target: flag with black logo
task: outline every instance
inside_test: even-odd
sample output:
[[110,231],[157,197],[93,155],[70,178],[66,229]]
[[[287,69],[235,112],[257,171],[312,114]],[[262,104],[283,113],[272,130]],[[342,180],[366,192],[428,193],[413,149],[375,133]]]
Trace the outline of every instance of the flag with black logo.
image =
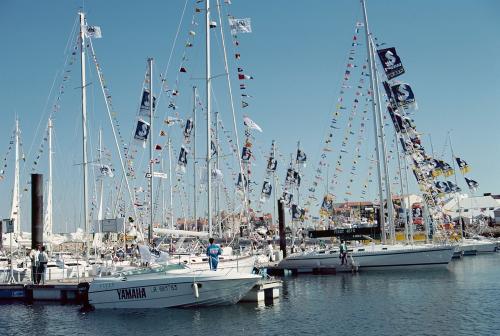
[[478,189],[479,185],[479,183],[477,181],[470,179],[466,177],[464,177],[467,184],[470,190],[474,191]]
[[249,147],[244,146],[242,149],[242,155],[241,157],[242,161],[249,161],[252,155],[251,150]]
[[394,47],[390,47],[392,48],[388,48],[377,50],[377,53],[381,62],[387,77],[389,80],[398,76],[404,73],[405,71],[402,64],[401,60],[396,51]]
[[415,130],[415,126],[413,122],[410,118],[393,111],[393,110],[389,105],[388,107],[388,111],[395,128],[397,132],[406,133],[413,133]]
[[296,157],[296,163],[301,165],[304,166],[306,165],[307,157],[304,151],[298,148],[297,150]]
[[435,183],[435,187],[439,193],[439,194],[443,194],[448,193],[452,191],[450,188],[450,187],[446,181],[438,181],[436,182]]
[[211,141],[211,156],[214,156],[218,154],[217,146],[216,145],[214,141]]
[[458,157],[455,158],[459,168],[462,174],[465,174],[469,172],[470,170],[470,168],[466,161]]
[[305,210],[301,208],[296,204],[292,204],[291,208],[292,216],[292,221],[304,221],[305,215]]
[[194,125],[193,120],[194,119],[190,118],[186,120],[186,122],[184,130],[184,136],[185,138],[189,138],[192,132]]
[[270,157],[268,160],[267,165],[267,171],[270,172],[275,172],[277,168],[277,161],[274,157]]
[[442,171],[444,176],[448,177],[454,174],[455,172],[451,165],[443,161],[442,164]]
[[300,186],[301,178],[300,173],[295,170],[292,168],[288,168],[285,180],[285,184],[289,185],[293,185],[295,184],[298,186]]
[[150,124],[145,121],[141,119],[139,119],[137,123],[136,130],[134,135],[134,139],[141,141],[145,141],[147,140],[150,129]]
[[395,103],[398,107],[416,108],[416,102],[414,94],[411,88],[408,84],[402,83],[400,84],[396,84],[391,86],[391,90],[393,94],[392,96]]
[[183,146],[182,145],[179,154],[179,156],[177,166],[177,170],[180,172],[184,173],[186,170],[187,162],[187,158],[188,150]]
[[263,202],[267,201],[270,197],[272,192],[272,186],[270,182],[268,181],[264,181],[263,184],[261,192],[261,201]]
[[286,191],[284,191],[282,196],[282,200],[283,200],[285,206],[290,206],[293,198],[293,194]]
[[238,176],[237,182],[236,186],[240,189],[247,188],[248,184],[248,182],[247,177],[243,175],[243,178],[241,173],[239,173]]
[[447,183],[448,187],[450,192],[460,192],[461,190],[461,188],[456,184],[450,181],[445,182]]
[[[140,116],[143,116],[150,117],[150,93],[148,89],[144,89],[143,91],[140,108],[139,113]],[[153,110],[155,109],[156,105],[156,97],[153,97]]]

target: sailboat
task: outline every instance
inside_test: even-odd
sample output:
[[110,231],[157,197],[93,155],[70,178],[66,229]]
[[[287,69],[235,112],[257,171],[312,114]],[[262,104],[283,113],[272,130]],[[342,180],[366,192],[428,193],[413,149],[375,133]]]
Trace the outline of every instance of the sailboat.
[[[370,73],[370,92],[374,117],[379,193],[380,209],[384,209],[384,198],[382,186],[382,175],[385,175],[386,194],[389,226],[386,228],[383,210],[378,220],[381,233],[382,244],[372,244],[368,246],[353,247],[349,250],[350,260],[347,266],[340,266],[339,250],[335,248],[317,251],[296,253],[289,256],[279,263],[280,267],[308,270],[318,267],[334,267],[341,271],[350,271],[354,266],[361,270],[375,270],[446,267],[452,258],[454,247],[450,245],[438,245],[434,244],[418,245],[401,245],[387,244],[385,231],[388,227],[392,244],[394,235],[394,218],[387,166],[382,124],[383,120],[380,106],[381,102],[378,84],[378,78],[375,65],[375,56],[377,52],[369,28],[365,0],[361,0],[362,11],[363,9],[365,35],[366,39]],[[396,66],[392,77],[395,77],[403,72],[394,73],[400,69]],[[384,167],[380,166],[382,162]]]
[[[171,264],[162,266],[137,269],[120,273],[116,276],[95,278],[90,284],[89,293],[89,304],[96,308],[154,308],[204,306],[219,304],[232,304],[238,302],[262,277],[248,273],[233,272],[222,269],[216,271],[206,270],[196,270],[181,264]],[[207,52],[207,122],[208,134],[207,157],[208,199],[209,209],[208,213],[209,235],[212,235],[211,214],[210,208],[211,202],[211,147],[210,96],[211,92],[210,85],[211,76],[210,71],[210,34],[211,24],[210,17],[211,9],[209,0],[205,0]],[[152,147],[153,135],[151,130],[154,117],[152,80],[153,62],[148,58],[150,103],[149,108],[150,123],[149,127],[150,157],[149,179],[150,191],[150,215],[148,241],[153,243],[153,179],[154,175],[152,155]],[[85,20],[81,19],[81,30],[84,29]],[[208,265],[208,261],[203,264]]]

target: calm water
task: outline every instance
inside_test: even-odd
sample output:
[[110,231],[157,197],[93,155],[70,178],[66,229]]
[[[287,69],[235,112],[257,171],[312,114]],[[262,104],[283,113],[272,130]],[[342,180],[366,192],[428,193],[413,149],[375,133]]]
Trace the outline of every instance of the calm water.
[[427,272],[373,273],[320,276],[311,275],[285,278],[282,298],[272,305],[243,304],[205,309],[169,309],[145,311],[96,311],[82,314],[76,306],[53,305],[49,306],[16,304],[0,305],[0,335],[133,335],[138,334],[163,335],[335,335],[499,335],[500,326],[500,253],[467,258],[452,262],[448,270]]

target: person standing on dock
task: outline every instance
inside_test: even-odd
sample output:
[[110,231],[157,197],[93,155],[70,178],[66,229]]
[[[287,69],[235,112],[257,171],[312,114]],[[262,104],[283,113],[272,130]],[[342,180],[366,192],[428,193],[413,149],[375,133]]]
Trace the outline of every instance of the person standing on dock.
[[342,239],[340,247],[340,251],[341,265],[347,265],[347,247],[344,239],[343,241]]
[[31,266],[32,276],[32,280],[34,284],[38,284],[38,278],[39,258],[39,254],[41,249],[41,245],[37,245],[37,249],[32,249],[30,253]]
[[39,285],[41,281],[43,285],[44,283],[45,285],[45,271],[47,266],[48,260],[48,255],[46,251],[46,247],[42,245],[41,250],[41,251],[38,256],[39,265],[38,274],[38,283]]
[[216,244],[214,244],[214,240],[213,238],[209,238],[209,245],[207,249],[206,253],[209,258],[209,261],[210,269],[215,271],[216,270],[218,265],[219,257],[222,253],[222,249]]
[[268,241],[267,252],[269,259],[270,262],[274,261],[274,255],[273,242],[270,240]]

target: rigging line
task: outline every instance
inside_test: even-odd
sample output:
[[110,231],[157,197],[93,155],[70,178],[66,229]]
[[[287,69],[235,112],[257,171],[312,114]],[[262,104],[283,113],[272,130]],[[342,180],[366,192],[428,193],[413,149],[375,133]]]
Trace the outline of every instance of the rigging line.
[[[181,16],[174,39],[170,53],[165,70],[162,74],[163,78],[166,79],[167,75],[171,62],[174,50],[177,43],[178,37],[181,29],[182,23],[184,19],[185,13],[187,6],[188,0],[186,0],[183,9]],[[159,101],[162,94],[163,90],[163,89],[161,89],[158,98]]]
[[[98,77],[100,85],[104,98],[107,112],[111,126],[115,142],[116,148],[120,161],[122,172],[125,176],[125,179],[131,203],[133,203],[133,198],[128,179],[126,176],[126,171],[121,153],[120,148],[117,137],[116,132],[111,113],[110,107],[106,98],[106,94],[105,92],[101,74],[99,68],[95,67],[99,73]],[[92,39],[89,39],[89,42],[93,57],[95,54],[93,46]],[[133,207],[135,217],[138,217],[136,212],[135,207]],[[141,234],[142,236],[142,231]]]
[[[41,126],[42,125],[42,121],[46,115],[47,106],[49,102],[51,96],[57,79],[58,77],[59,69],[55,74],[53,79],[52,84],[49,90],[49,93],[46,100],[45,105],[43,109],[36,128],[33,139],[31,143],[27,154],[26,155],[28,158],[31,157],[33,147]],[[28,170],[28,165],[24,165],[22,171],[21,175],[25,175],[27,168]]]
[[[240,149],[239,137],[238,132],[236,120],[236,114],[234,104],[234,100],[232,91],[231,78],[230,80],[229,70],[225,40],[223,29],[223,22],[221,14],[220,6],[220,2],[221,1],[217,0],[217,11],[219,19],[220,31],[224,57],[224,63],[227,81],[229,93],[233,125],[236,141],[236,145],[238,154],[238,158],[240,173],[243,179],[243,164],[239,157]],[[248,204],[247,193],[245,192],[245,188],[243,188],[244,203],[245,207],[244,211],[248,213]]]

